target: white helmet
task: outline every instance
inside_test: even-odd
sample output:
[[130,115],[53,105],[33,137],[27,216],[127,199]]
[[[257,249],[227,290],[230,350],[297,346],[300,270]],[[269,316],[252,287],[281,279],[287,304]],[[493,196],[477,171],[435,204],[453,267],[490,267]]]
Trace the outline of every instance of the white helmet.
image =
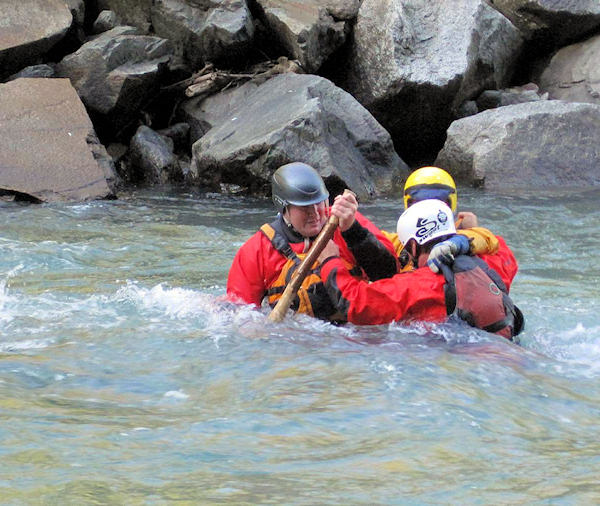
[[436,238],[456,233],[453,214],[450,208],[442,201],[435,199],[429,199],[416,202],[406,209],[399,218],[397,224],[397,233],[400,240],[405,246],[412,237],[420,246]]

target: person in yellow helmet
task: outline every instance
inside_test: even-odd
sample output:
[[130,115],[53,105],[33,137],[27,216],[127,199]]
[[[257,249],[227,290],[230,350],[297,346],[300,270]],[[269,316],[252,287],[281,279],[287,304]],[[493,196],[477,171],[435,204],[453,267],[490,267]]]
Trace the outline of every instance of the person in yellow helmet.
[[[458,234],[464,235],[470,240],[470,253],[474,255],[485,254],[495,254],[498,250],[499,244],[497,239],[493,233],[487,229],[479,226],[477,217],[474,213],[465,211],[457,212],[457,194],[456,185],[451,175],[442,168],[431,166],[425,166],[414,171],[407,179],[404,187],[403,200],[405,209],[417,202],[424,200],[435,199],[444,202],[450,207],[456,218],[455,226]],[[403,271],[411,270],[415,267],[403,257],[404,246],[396,233],[382,231],[394,245]]]
[[421,200],[434,199],[445,201],[455,215],[457,211],[457,195],[455,182],[450,174],[441,168],[430,166],[426,166],[415,170],[407,179],[404,188],[404,205],[406,210],[413,203]]

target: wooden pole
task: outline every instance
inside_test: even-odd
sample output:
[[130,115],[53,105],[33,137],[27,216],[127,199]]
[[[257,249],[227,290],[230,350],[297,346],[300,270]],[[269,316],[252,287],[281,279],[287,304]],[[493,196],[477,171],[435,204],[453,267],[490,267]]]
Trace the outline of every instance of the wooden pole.
[[[286,287],[281,297],[278,301],[276,305],[268,316],[268,320],[275,322],[281,322],[284,318],[287,311],[293,299],[312,266],[327,244],[332,238],[336,229],[339,224],[339,218],[331,215],[328,221],[320,232],[306,256],[296,271],[290,282]],[[344,189],[344,195],[349,194],[356,195],[350,189]]]
[[311,248],[302,262],[296,271],[290,282],[286,287],[281,297],[278,301],[276,305],[268,316],[268,320],[275,322],[281,322],[284,318],[287,311],[292,301],[306,276],[314,263],[332,237],[339,223],[338,216],[331,216],[315,240]]

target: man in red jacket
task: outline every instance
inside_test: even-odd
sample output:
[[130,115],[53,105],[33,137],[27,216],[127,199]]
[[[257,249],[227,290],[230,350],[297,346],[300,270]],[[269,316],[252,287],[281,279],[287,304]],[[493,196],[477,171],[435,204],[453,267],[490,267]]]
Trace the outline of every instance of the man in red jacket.
[[371,283],[356,279],[350,274],[337,254],[337,246],[330,241],[319,258],[321,264],[320,275],[335,306],[349,322],[366,325],[382,324],[397,321],[423,320],[441,323],[453,314],[474,326],[512,339],[523,327],[523,316],[507,294],[518,268],[514,255],[501,237],[497,236],[499,243],[498,253],[491,255],[469,256],[469,241],[465,236],[457,235],[452,212],[446,204],[438,200],[423,200],[412,205],[400,216],[397,226],[398,235],[416,269]]
[[[321,177],[313,168],[304,163],[294,162],[282,166],[274,173],[272,181],[272,197],[279,214],[273,223],[263,225],[238,251],[230,269],[227,284],[227,298],[232,301],[260,306],[265,297],[272,308],[281,296],[286,285],[306,254],[312,243],[329,218],[329,194]],[[374,280],[392,276],[397,272],[399,267],[394,247],[375,225],[357,211],[358,203],[352,194],[336,196],[335,214],[341,220],[332,240],[338,247],[339,262],[346,268],[353,279]],[[307,276],[291,306],[293,310],[320,318],[338,321],[343,320],[327,294],[319,275],[319,265],[317,261]]]

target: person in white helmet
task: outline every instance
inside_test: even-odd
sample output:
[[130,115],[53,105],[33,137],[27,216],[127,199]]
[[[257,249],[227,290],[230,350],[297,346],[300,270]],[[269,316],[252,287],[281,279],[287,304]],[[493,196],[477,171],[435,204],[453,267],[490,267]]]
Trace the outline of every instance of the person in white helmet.
[[473,326],[512,339],[523,328],[523,316],[507,294],[518,269],[515,257],[502,238],[497,236],[499,245],[497,253],[474,256],[469,255],[469,239],[456,233],[453,213],[446,203],[436,199],[417,201],[402,213],[397,224],[397,232],[414,270],[369,283],[353,278],[338,257],[337,246],[330,241],[319,258],[321,266],[320,274],[332,301],[350,323],[369,325],[412,320],[442,322],[453,314]]
[[[457,210],[458,200],[457,188],[453,177],[444,169],[433,166],[423,166],[412,172],[405,182],[403,194],[404,210],[415,203],[423,200],[436,199],[446,203],[451,209],[455,218],[455,225],[458,234],[466,236],[470,242],[470,253],[474,255],[479,254],[494,254],[498,248],[498,242],[494,234],[489,230],[479,226],[477,216],[471,212]],[[388,232],[382,229],[382,232],[393,244],[399,259],[401,270],[405,272],[413,269],[413,265],[407,262],[406,251],[396,232]]]

